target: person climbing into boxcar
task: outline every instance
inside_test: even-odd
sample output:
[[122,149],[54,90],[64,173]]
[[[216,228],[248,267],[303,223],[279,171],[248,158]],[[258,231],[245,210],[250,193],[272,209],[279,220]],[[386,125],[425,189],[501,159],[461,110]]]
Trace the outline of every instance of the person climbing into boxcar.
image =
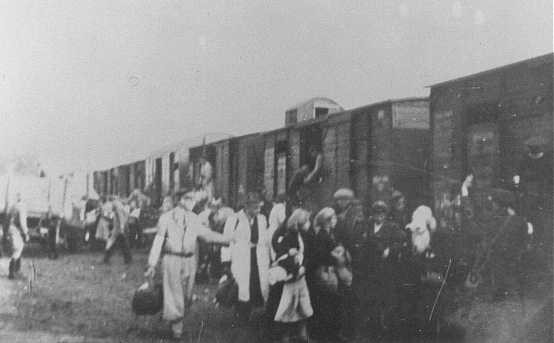
[[227,219],[224,230],[224,236],[233,238],[233,243],[227,248],[222,249],[222,259],[227,273],[231,273],[238,286],[238,303],[235,310],[236,325],[244,325],[248,323],[253,309],[264,305],[268,295],[269,287],[267,276],[271,255],[270,240],[265,217],[260,214],[261,199],[258,193],[247,193],[243,209]]
[[394,223],[387,220],[389,208],[385,202],[377,201],[372,206],[372,216],[369,220],[367,229],[362,236],[365,241],[368,256],[367,257],[368,262],[366,274],[366,279],[371,290],[367,291],[364,307],[372,309],[366,316],[365,325],[370,319],[370,324],[376,325],[378,330],[387,331],[396,320],[395,314],[398,307],[399,267],[401,253],[407,238],[405,232]]
[[58,255],[56,247],[56,242],[58,226],[60,218],[54,215],[52,211],[52,208],[49,204],[47,212],[40,220],[39,223],[39,227],[45,227],[48,231],[47,241],[48,243],[48,259],[57,259]]
[[153,279],[158,261],[162,258],[161,266],[163,278],[163,318],[171,323],[171,328],[174,338],[178,339],[182,336],[184,325],[183,321],[191,306],[197,266],[197,240],[201,239],[215,243],[228,244],[231,239],[202,226],[198,219],[197,215],[192,212],[194,205],[193,193],[186,190],[180,190],[177,194],[178,204],[175,208],[163,214],[160,218],[157,225],[157,232],[150,251],[147,270],[145,276]]
[[275,232],[272,238],[272,246],[276,254],[276,259],[272,266],[269,277],[270,289],[266,310],[266,315],[270,321],[271,337],[280,337],[282,342],[289,342],[293,334],[297,333],[301,341],[308,342],[307,321],[313,314],[306,278],[305,257],[306,247],[304,243],[302,232],[307,232],[310,228],[310,213],[304,210],[296,209],[284,225]]
[[521,295],[522,285],[523,267],[521,257],[532,234],[526,221],[516,213],[515,208],[516,199],[513,192],[503,189],[492,189],[488,198],[489,202],[491,219],[491,229],[487,234],[478,251],[472,267],[468,276],[467,283],[468,287],[477,287],[483,279],[491,288],[493,300],[502,300],[515,295]]
[[12,252],[9,261],[9,271],[8,278],[13,280],[21,268],[21,257],[25,243],[29,241],[29,231],[27,225],[27,211],[26,206],[19,193],[15,196],[17,200],[15,205],[9,210],[8,227],[8,241],[10,244]]
[[545,149],[546,141],[541,137],[532,137],[525,142],[528,152],[521,161],[513,178],[514,184],[516,188],[521,194],[520,205],[518,209],[523,216],[532,223],[536,232],[537,245],[549,248],[552,244],[552,212],[553,176],[552,154],[547,154]]
[[305,188],[306,186],[304,182],[308,175],[310,171],[309,166],[306,164],[300,167],[292,176],[287,189],[287,213],[290,215],[294,209],[304,207],[305,203],[306,192]]
[[309,172],[305,178],[304,181],[305,184],[309,184],[313,182],[317,183],[321,183],[323,180],[322,169],[323,171],[323,155],[320,149],[313,145],[308,148],[308,154],[307,165],[309,169]]
[[105,253],[103,262],[106,264],[110,263],[111,256],[115,248],[119,247],[122,252],[125,264],[130,264],[132,260],[128,238],[128,213],[125,211],[123,203],[119,199],[115,199],[112,203],[113,216],[111,228],[110,232],[106,241]]
[[314,146],[309,146],[308,155],[306,163],[302,164],[299,169],[295,171],[289,183],[287,191],[288,199],[288,208],[287,213],[291,213],[296,208],[303,208],[311,211],[315,211],[316,202],[313,198],[313,187],[317,184],[321,183],[323,179],[322,175],[323,167],[323,155],[319,149]]

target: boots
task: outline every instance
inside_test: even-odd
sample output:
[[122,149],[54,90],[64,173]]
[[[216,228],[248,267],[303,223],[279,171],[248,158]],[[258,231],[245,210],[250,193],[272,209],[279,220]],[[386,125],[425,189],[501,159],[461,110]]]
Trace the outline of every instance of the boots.
[[15,260],[15,272],[18,273],[20,271],[21,267],[21,258],[19,258]]
[[13,280],[15,277],[15,261],[14,259],[10,259],[9,262],[9,272],[8,279]]

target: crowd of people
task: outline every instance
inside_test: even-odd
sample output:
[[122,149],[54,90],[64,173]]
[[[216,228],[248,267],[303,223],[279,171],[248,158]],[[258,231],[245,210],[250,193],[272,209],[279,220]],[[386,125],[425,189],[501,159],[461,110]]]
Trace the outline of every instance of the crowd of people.
[[[158,259],[163,255],[164,290],[172,294],[164,300],[164,318],[170,321],[176,338],[181,334],[182,321],[191,304],[192,288],[196,280],[222,279],[226,287],[232,281],[236,286],[235,326],[247,325],[255,308],[264,308],[266,338],[288,342],[294,337],[305,342],[310,336],[323,341],[347,341],[359,335],[383,335],[394,333],[414,335],[430,329],[437,317],[446,280],[450,278],[449,287],[472,289],[485,285],[490,289],[491,302],[522,295],[523,256],[531,244],[535,229],[530,218],[519,215],[521,195],[516,189],[489,188],[485,190],[476,185],[472,173],[452,193],[450,213],[441,213],[438,221],[429,207],[423,204],[408,204],[405,195],[390,186],[390,181],[386,175],[376,176],[373,181],[372,204],[366,209],[366,199],[358,199],[352,190],[343,187],[334,193],[333,202],[318,209],[306,188],[318,174],[319,153],[312,150],[313,166],[307,166],[293,177],[287,194],[281,194],[271,201],[262,192],[246,194],[241,205],[234,209],[224,205],[220,199],[209,199],[198,202],[194,191],[185,192],[176,198],[176,207],[168,210],[160,220],[159,230],[151,252],[147,275],[153,276]],[[168,244],[167,231],[182,218],[186,218],[180,227],[186,227],[175,240],[182,246]],[[173,272],[166,266],[175,256],[179,257]],[[198,267],[186,267],[187,263]]]
[[[370,208],[348,188],[337,189],[332,202],[316,210],[310,193],[302,190],[307,183],[319,177],[320,154],[313,150],[314,164],[303,171],[286,194],[281,194],[271,201],[261,193],[247,193],[238,208],[227,207],[221,199],[197,190],[183,190],[164,198],[148,260],[146,277],[153,278],[160,262],[163,282],[163,318],[170,322],[174,338],[183,335],[183,321],[192,304],[194,286],[197,281],[214,279],[236,291],[233,303],[235,312],[234,325],[243,326],[251,322],[253,310],[263,308],[266,338],[288,342],[294,337],[306,342],[310,336],[322,341],[343,342],[360,335],[382,335],[393,332],[413,335],[424,331],[436,318],[446,280],[463,269],[463,287],[474,288],[486,283],[496,301],[522,293],[523,255],[529,247],[536,229],[527,217],[519,216],[521,197],[512,189],[489,189],[485,191],[475,186],[474,176],[470,173],[452,195],[450,213],[442,213],[438,221],[429,207],[423,204],[408,204],[404,195],[391,187],[387,176],[376,176],[373,181],[372,202]],[[140,223],[147,199],[138,192],[134,192],[128,199],[110,198],[89,206],[86,217],[88,236],[106,242],[104,262],[109,263],[113,250],[120,247],[126,264],[132,261],[130,246],[139,246],[144,242]],[[24,241],[28,239],[22,206],[16,206],[10,218],[9,235],[14,248],[10,263],[10,278],[18,270]],[[42,223],[55,232],[54,220],[47,214]],[[50,256],[57,257],[54,240]],[[513,183],[520,184],[519,174]]]

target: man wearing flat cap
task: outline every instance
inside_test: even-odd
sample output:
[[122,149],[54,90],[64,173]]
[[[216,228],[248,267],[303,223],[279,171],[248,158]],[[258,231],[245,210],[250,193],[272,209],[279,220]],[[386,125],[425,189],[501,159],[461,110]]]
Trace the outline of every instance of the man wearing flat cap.
[[546,247],[551,247],[552,243],[552,211],[553,177],[552,154],[546,152],[546,140],[540,136],[534,136],[525,141],[527,152],[520,163],[513,180],[515,187],[520,191],[521,197],[520,211],[522,216],[526,217],[535,226],[538,242]]
[[367,309],[361,315],[359,324],[361,328],[367,325],[368,318],[377,318],[379,322],[375,323],[383,330],[388,327],[398,305],[399,255],[407,238],[404,231],[395,224],[387,220],[389,209],[388,205],[383,201],[375,201],[371,207],[372,215],[368,220],[368,224],[362,236],[362,243],[366,256],[362,259],[365,263],[365,270],[359,276],[356,289],[365,289],[365,292],[357,292],[360,298],[360,309]]
[[153,277],[155,273],[155,267],[162,256],[163,291],[164,297],[163,318],[170,322],[174,338],[180,338],[183,333],[183,320],[192,303],[192,293],[194,286],[198,260],[196,252],[198,251],[197,241],[199,238],[212,243],[229,244],[228,238],[203,226],[197,216],[192,210],[195,206],[194,193],[186,190],[181,190],[176,193],[178,203],[176,207],[161,215],[157,225],[157,233],[153,242],[148,261],[148,268],[145,274],[148,277]]

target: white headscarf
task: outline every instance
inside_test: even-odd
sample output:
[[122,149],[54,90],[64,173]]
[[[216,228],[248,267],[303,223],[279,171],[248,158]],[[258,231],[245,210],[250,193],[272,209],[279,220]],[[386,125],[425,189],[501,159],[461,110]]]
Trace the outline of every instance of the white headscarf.
[[431,233],[436,230],[436,221],[432,213],[432,211],[429,207],[421,205],[413,213],[412,217],[412,221],[406,226],[412,233],[412,243],[414,248],[417,253],[422,253],[430,247],[430,243]]

